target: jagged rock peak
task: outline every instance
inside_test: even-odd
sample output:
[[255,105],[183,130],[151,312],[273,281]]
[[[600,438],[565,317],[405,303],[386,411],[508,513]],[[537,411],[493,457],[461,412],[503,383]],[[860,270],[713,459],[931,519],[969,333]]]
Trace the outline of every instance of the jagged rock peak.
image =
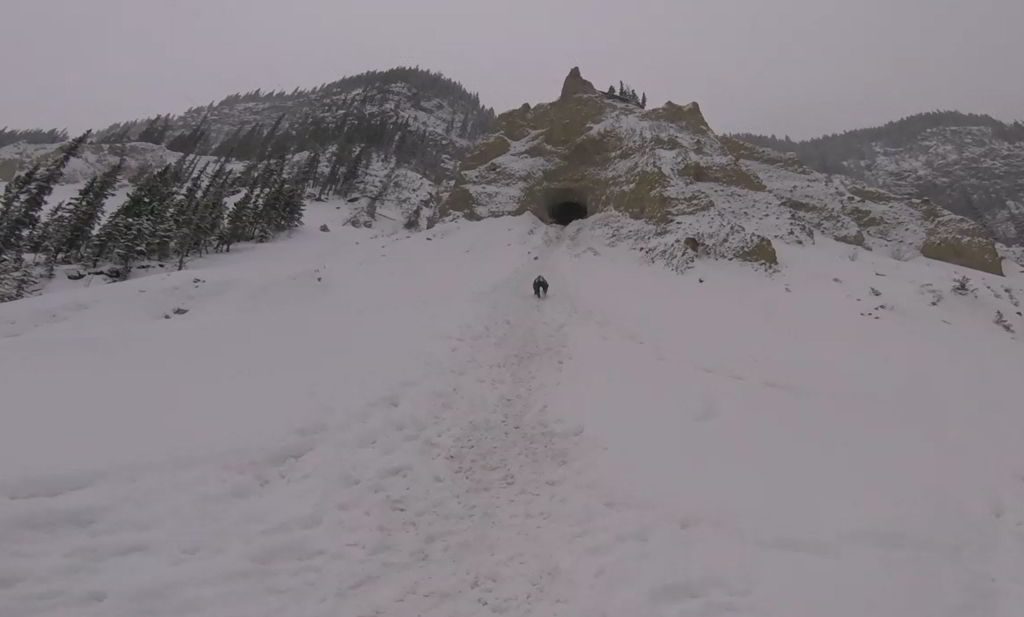
[[572,67],[563,84],[560,99],[565,99],[572,96],[582,94],[595,94],[598,92],[591,82],[582,77],[579,67]]

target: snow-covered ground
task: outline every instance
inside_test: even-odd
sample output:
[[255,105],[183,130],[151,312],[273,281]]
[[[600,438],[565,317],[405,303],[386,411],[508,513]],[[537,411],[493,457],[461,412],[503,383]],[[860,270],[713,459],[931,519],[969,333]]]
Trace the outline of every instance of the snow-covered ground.
[[[565,230],[544,227],[530,216],[448,224],[418,235],[340,227],[351,213],[320,203],[293,237],[204,259],[183,272],[142,276],[126,283],[63,288],[0,307],[0,608],[2,617],[59,616],[523,616],[728,615],[779,617],[1019,617],[1024,611],[1024,418],[1018,402],[1024,355],[1021,341],[992,322],[996,309],[1020,332],[1024,282],[1015,266],[1006,280],[920,259],[904,263],[825,240],[809,247],[778,247],[784,270],[770,277],[734,263],[700,263],[684,277],[644,262],[640,254],[605,246],[583,221]],[[529,283],[540,272],[552,283],[550,298],[533,299]],[[951,295],[952,278],[965,272],[973,279],[974,295]]]

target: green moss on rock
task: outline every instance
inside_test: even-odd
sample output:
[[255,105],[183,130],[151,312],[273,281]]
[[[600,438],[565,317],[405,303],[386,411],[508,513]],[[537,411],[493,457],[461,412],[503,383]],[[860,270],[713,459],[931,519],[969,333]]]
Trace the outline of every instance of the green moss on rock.
[[479,145],[463,159],[461,169],[465,171],[469,171],[477,168],[509,152],[510,148],[510,143],[505,137],[498,135]]
[[736,258],[742,261],[753,263],[759,263],[768,266],[778,266],[778,261],[777,254],[772,243],[769,239],[762,236],[755,236],[750,244],[745,248],[736,253]]
[[997,275],[1003,276],[1002,260],[998,253],[992,240],[982,237],[968,237],[942,233],[930,234],[920,249],[923,256],[929,258]]

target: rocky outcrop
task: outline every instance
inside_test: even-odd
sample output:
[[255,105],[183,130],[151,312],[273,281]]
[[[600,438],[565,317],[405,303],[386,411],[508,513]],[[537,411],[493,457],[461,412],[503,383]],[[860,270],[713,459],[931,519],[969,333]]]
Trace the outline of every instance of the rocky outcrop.
[[[530,212],[548,223],[564,223],[580,217],[599,217],[604,226],[676,267],[685,269],[698,255],[756,263],[770,268],[779,265],[776,243],[808,244],[824,237],[866,248],[923,255],[990,272],[999,272],[994,245],[978,227],[925,202],[910,202],[844,178],[832,178],[809,170],[793,157],[715,135],[697,104],[679,105],[671,103],[650,111],[600,92],[574,67],[565,80],[558,101],[519,108],[498,116],[497,133],[478,144],[465,158],[453,188],[441,208],[441,216],[461,216],[473,219]],[[688,237],[699,243],[700,251],[688,250],[682,241]],[[616,216],[634,226],[611,224]]]
[[576,95],[585,94],[596,94],[597,91],[591,82],[583,78],[578,67],[574,67],[570,72],[564,81],[560,97],[561,101]]
[[1003,276],[1002,261],[992,240],[986,236],[983,228],[977,224],[959,217],[947,216],[929,227],[926,238],[920,249],[922,256],[993,274]]

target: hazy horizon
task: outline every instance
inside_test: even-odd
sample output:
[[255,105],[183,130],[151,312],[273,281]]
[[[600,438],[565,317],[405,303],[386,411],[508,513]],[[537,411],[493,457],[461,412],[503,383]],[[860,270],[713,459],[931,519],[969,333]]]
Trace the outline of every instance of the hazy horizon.
[[369,70],[418,65],[456,79],[497,111],[556,98],[564,74],[576,64],[600,89],[622,80],[647,93],[651,104],[698,101],[716,131],[788,135],[797,139],[880,124],[909,115],[941,108],[990,115],[1004,121],[1024,120],[1024,80],[1016,79],[1018,59],[1024,56],[1024,39],[1016,30],[1024,20],[1024,3],[1008,0],[984,0],[968,5],[947,0],[904,0],[898,8],[880,0],[867,0],[854,4],[828,0],[690,2],[640,0],[628,6],[569,0],[553,6],[534,0],[490,8],[467,0],[442,0],[428,5],[402,0],[372,2],[300,0],[285,5],[273,0],[89,0],[15,0],[0,10],[0,74],[5,75],[5,94],[0,99],[0,127],[82,130],[165,113],[176,114],[241,91],[307,88]]

